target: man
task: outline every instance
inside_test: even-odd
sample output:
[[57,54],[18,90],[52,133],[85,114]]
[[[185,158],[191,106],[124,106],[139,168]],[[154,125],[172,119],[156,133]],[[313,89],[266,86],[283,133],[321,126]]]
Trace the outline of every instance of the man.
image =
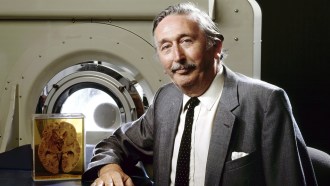
[[[186,184],[199,186],[204,185],[305,185],[317,185],[310,159],[307,153],[306,146],[293,116],[290,104],[286,93],[278,87],[233,72],[221,62],[221,53],[223,38],[218,29],[207,14],[199,10],[192,3],[182,3],[177,5],[168,7],[155,18],[153,31],[156,49],[160,62],[173,82],[160,88],[156,94],[152,104],[143,116],[136,121],[121,126],[113,135],[96,145],[94,155],[84,178],[90,177],[93,172],[96,179],[92,185],[133,185],[132,180],[123,170],[129,164],[133,165],[140,160],[153,160],[154,181],[156,186],[171,185],[184,185],[177,183],[183,180],[187,180]],[[190,134],[186,135],[185,117],[191,116],[192,111]],[[190,97],[198,98],[194,106],[188,106]],[[187,150],[181,150],[182,143],[187,142]],[[181,163],[182,153],[189,162]],[[188,165],[185,170],[181,170],[181,166]],[[182,173],[187,169],[188,173]]]

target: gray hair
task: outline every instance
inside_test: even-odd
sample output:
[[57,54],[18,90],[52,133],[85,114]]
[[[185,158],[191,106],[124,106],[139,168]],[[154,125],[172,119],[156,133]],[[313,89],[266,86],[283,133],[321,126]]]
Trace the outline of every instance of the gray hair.
[[224,39],[223,35],[221,34],[219,29],[216,25],[212,20],[208,14],[196,7],[196,5],[190,2],[185,2],[187,3],[180,3],[176,5],[170,6],[158,14],[153,21],[153,26],[152,33],[154,36],[154,32],[159,23],[166,17],[169,15],[189,15],[198,23],[200,27],[204,32],[207,38],[209,47],[210,46],[212,46],[216,44],[216,42],[220,40],[222,42]]

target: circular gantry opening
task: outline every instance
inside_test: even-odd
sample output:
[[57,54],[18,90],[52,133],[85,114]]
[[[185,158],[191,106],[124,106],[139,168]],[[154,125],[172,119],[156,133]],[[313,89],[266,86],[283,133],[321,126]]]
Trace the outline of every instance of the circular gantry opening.
[[87,137],[92,135],[101,137],[98,132],[112,132],[122,123],[134,120],[144,113],[144,109],[148,107],[148,102],[144,96],[143,89],[132,77],[127,77],[128,73],[118,67],[112,66],[105,62],[95,61],[91,61],[74,65],[61,71],[48,81],[41,94],[37,106],[36,113],[61,113],[65,114],[72,113],[81,113],[85,116],[84,120]]

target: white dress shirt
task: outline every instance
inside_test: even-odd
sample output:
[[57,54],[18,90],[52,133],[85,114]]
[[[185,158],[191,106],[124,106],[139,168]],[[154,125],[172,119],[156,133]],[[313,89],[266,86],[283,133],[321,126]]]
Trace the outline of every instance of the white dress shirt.
[[[220,100],[224,82],[223,74],[223,70],[222,65],[215,78],[211,84],[208,90],[202,95],[198,97],[200,104],[195,107],[194,114],[194,119],[192,129],[190,164],[190,171],[189,175],[190,179],[189,186],[199,186],[204,185],[206,168],[207,159],[211,134],[213,123],[214,118],[218,104]],[[178,154],[181,140],[184,128],[186,112],[184,108],[190,97],[184,94],[183,99],[183,106],[182,111],[180,116],[180,120],[175,140],[173,154],[172,158],[171,179],[171,185],[173,186],[175,181],[176,169]]]

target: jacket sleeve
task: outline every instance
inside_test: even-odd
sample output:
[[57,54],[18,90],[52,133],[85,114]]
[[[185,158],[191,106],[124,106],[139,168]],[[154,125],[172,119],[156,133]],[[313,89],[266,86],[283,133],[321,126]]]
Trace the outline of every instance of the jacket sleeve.
[[264,118],[262,128],[261,142],[262,148],[262,157],[263,167],[266,185],[272,185],[276,186],[281,185],[299,186],[308,185],[317,185],[316,179],[314,173],[310,158],[307,152],[307,149],[305,143],[292,113],[292,109],[288,98],[285,92],[281,89],[277,89],[272,92],[267,101],[267,108],[264,114]]
[[[95,147],[93,151],[93,155],[91,161],[88,165],[87,169],[82,176],[82,180],[87,181],[93,180],[97,178],[99,169],[106,165],[111,163],[115,163],[121,165],[123,169],[134,165],[140,160],[148,162],[152,162],[153,148],[153,115],[154,115],[153,103],[148,109],[145,114],[141,116],[138,120],[121,125],[110,137],[103,140],[98,143]],[[156,99],[157,93],[154,99]]]

